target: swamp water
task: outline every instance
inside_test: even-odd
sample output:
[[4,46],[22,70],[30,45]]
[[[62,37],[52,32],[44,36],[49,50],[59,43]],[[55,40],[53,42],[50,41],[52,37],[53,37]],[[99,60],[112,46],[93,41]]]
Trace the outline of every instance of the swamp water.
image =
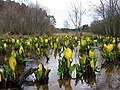
[[[97,65],[100,69],[100,72],[97,72],[95,77],[88,77],[84,80],[76,80],[75,77],[75,72],[73,72],[72,77],[74,78],[70,79],[59,79],[59,76],[57,75],[58,69],[58,59],[60,58],[58,54],[55,59],[53,52],[51,56],[51,54],[49,54],[49,60],[47,64],[46,62],[46,58],[44,57],[39,60],[29,59],[27,59],[27,61],[26,65],[25,70],[27,70],[32,67],[36,67],[39,63],[41,63],[46,67],[44,68],[49,67],[47,68],[51,69],[51,70],[49,74],[49,79],[48,84],[39,84],[37,83],[33,84],[29,84],[23,83],[22,88],[22,90],[120,90],[120,64],[118,63],[110,63],[104,62],[103,58],[101,57],[100,53],[96,47],[95,51],[95,55],[96,53],[98,59],[97,60],[96,67]],[[73,52],[73,63],[76,63],[77,61],[76,52]],[[10,90],[17,90],[19,89],[13,88],[9,89]],[[4,90],[3,88],[2,90]]]

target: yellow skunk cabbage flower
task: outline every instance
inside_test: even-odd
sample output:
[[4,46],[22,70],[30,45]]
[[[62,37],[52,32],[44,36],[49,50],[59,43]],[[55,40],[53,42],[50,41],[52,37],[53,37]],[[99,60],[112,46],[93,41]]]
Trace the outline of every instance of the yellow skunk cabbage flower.
[[58,37],[56,40],[56,43],[60,42],[59,41]]
[[113,49],[113,44],[107,44],[109,45],[104,44],[104,48],[107,52],[111,52]]
[[108,44],[108,52],[111,52],[113,49],[113,44]]
[[89,52],[89,56],[92,57],[95,55],[94,51],[90,50]]
[[16,58],[16,54],[15,50],[12,50],[11,55]]
[[69,40],[65,41],[65,46],[67,47],[69,45],[69,41],[67,41]]
[[43,44],[43,38],[41,37],[40,39]]
[[84,47],[86,44],[86,40],[81,39],[81,45]]
[[27,41],[27,45],[30,46],[30,41]]
[[13,42],[11,43],[15,43],[15,39],[10,40]]
[[5,42],[3,46],[4,48],[5,50],[7,48],[7,44]]
[[16,43],[19,44],[19,39],[18,40],[17,38]]
[[37,51],[36,51],[39,56],[40,54],[40,48],[37,48]]
[[93,70],[95,69],[94,61],[93,58],[90,62],[90,65]]
[[115,39],[114,37],[112,43],[115,44]]
[[39,64],[38,67],[38,71],[42,71],[42,64]]
[[106,51],[107,51],[107,45],[105,43],[104,46],[103,46]]
[[16,60],[12,55],[9,60],[9,65],[12,70],[15,71],[15,68],[17,64]]
[[82,59],[85,65],[86,61],[86,56],[84,55],[83,54]]
[[120,50],[120,43],[118,43],[117,48],[118,46],[118,50]]
[[72,57],[72,50],[69,48],[68,48],[64,50],[64,55],[67,60],[67,65],[69,69],[70,66],[70,60]]
[[39,45],[38,44],[37,42],[35,45],[35,46],[37,49]]
[[77,42],[77,36],[76,36],[74,38]]
[[57,43],[54,43],[54,49],[58,48],[57,47]]
[[89,44],[87,48],[90,49],[90,48]]
[[35,38],[36,42],[38,40],[36,36]]
[[30,43],[32,40],[31,38],[28,39]]
[[52,40],[50,43],[51,46],[53,46]]
[[88,36],[87,41],[87,42],[91,42],[91,40]]
[[23,46],[20,46],[19,51],[20,56],[22,53],[24,53],[24,51]]
[[110,52],[113,50],[113,44],[108,44],[107,47],[107,51]]
[[48,39],[45,39],[45,43],[48,43]]
[[66,59],[69,60],[72,58],[72,50],[70,48],[66,48],[68,49],[65,49],[64,54]]

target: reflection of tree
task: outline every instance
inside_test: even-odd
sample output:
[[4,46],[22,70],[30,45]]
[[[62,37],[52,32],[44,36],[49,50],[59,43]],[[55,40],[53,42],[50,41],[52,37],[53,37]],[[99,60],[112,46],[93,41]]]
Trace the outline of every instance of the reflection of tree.
[[89,76],[85,77],[85,79],[84,79],[87,84],[92,88],[93,88],[94,84],[96,81],[96,76],[94,75],[87,75]]
[[72,90],[71,83],[71,79],[59,79],[58,81],[60,89],[63,85],[65,88],[65,90]]
[[107,76],[111,76],[112,74],[113,69],[114,67],[114,63],[107,62],[103,62],[105,63],[102,65],[102,69],[103,68],[107,70],[105,72]]
[[45,84],[41,85],[38,83],[35,85],[37,86],[37,90],[49,90],[48,85],[49,84]]
[[116,71],[119,76],[120,74],[120,62],[116,67]]
[[82,78],[76,78],[75,85],[75,87],[78,83],[80,79],[81,81],[81,83],[86,82],[86,84],[88,84],[92,89],[93,87],[96,82],[96,75],[94,73],[87,71],[86,71]]
[[120,72],[120,64],[119,63],[114,61],[115,62],[110,63],[112,62],[106,62],[108,61],[104,62],[104,63],[101,68],[102,69],[100,74],[101,74],[98,78],[98,80],[96,86],[97,90],[102,88],[100,87],[102,86],[104,88],[108,88],[106,89],[112,88],[113,90],[118,89],[119,85],[119,77],[120,77],[118,73]]
[[106,62],[108,61],[104,62],[104,63],[101,68],[107,70],[105,71],[106,75],[107,76],[111,76],[113,72],[113,75],[117,73],[119,76],[120,74],[120,62],[115,62],[117,61],[111,62]]

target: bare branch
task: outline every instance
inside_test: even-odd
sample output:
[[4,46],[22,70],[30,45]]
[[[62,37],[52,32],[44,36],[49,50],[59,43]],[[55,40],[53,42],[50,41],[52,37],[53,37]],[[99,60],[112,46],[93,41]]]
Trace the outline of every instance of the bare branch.
[[69,17],[69,19],[75,27],[77,29],[81,27],[82,18],[83,16],[86,12],[87,11],[82,8],[82,3],[81,2],[77,5],[74,3],[71,4],[71,8],[70,9],[68,19]]

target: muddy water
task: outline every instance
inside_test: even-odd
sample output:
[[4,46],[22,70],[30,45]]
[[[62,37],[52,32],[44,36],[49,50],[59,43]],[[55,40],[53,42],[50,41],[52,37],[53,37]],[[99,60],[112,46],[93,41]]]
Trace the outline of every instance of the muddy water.
[[[47,64],[46,62],[46,58],[44,57],[43,56],[40,60],[28,59],[25,70],[27,70],[31,67],[36,67],[39,63],[43,63],[45,66],[46,67],[50,68],[51,70],[50,74],[49,75],[49,83],[47,84],[40,85],[36,83],[37,84],[31,85],[23,84],[22,87],[23,90],[120,90],[120,64],[118,63],[111,63],[111,64],[103,61],[105,60],[101,57],[100,53],[96,47],[95,50],[95,54],[97,55],[98,59],[96,65],[97,66],[100,68],[100,73],[96,73],[96,75],[93,79],[89,78],[86,78],[88,79],[82,81],[80,80],[78,81],[74,79],[64,79],[60,80],[57,74],[58,63],[58,59],[60,58],[58,54],[56,57],[56,59],[53,54],[49,54],[50,60]],[[72,63],[76,63],[77,62],[77,58],[78,58],[76,54],[77,54],[76,51],[74,51],[73,56],[74,59],[73,60],[74,62]],[[75,75],[75,72],[73,72],[72,77],[76,76]],[[16,90],[15,88],[14,90]]]

